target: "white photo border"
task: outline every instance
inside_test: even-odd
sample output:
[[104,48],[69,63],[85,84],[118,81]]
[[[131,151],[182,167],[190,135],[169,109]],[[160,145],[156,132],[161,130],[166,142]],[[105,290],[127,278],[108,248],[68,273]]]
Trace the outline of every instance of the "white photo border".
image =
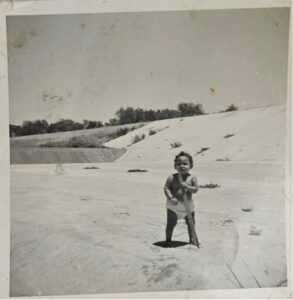
[[89,14],[107,13],[130,12],[173,11],[200,10],[237,9],[260,8],[273,8],[286,7],[290,8],[290,23],[287,89],[287,122],[286,145],[286,232],[287,257],[288,287],[277,288],[218,290],[204,290],[169,292],[161,292],[110,294],[103,294],[59,296],[50,296],[51,299],[58,298],[119,298],[130,299],[139,298],[143,299],[160,298],[217,298],[221,299],[234,298],[242,299],[253,298],[292,298],[292,170],[292,44],[292,20],[291,13],[292,1],[288,0],[173,0],[54,0],[34,0],[28,1],[0,0],[0,192],[0,298],[9,298],[10,256],[10,160],[9,137],[9,106],[8,83],[7,41],[6,22],[6,16],[33,15]]

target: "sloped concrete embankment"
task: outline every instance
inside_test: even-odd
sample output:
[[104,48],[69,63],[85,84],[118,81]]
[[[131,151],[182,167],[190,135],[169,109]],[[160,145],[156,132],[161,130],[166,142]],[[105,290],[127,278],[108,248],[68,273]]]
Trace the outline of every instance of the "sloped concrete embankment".
[[111,162],[115,160],[126,152],[126,149],[101,148],[43,148],[34,147],[30,148],[10,148],[10,164],[30,164],[71,163],[84,163],[91,162],[95,163],[106,162]]

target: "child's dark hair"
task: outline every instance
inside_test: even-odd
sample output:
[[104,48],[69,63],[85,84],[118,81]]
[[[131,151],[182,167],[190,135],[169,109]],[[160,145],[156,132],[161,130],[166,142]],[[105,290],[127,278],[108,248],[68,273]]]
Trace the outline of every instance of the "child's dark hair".
[[177,155],[176,156],[174,162],[176,164],[179,157],[184,156],[188,158],[191,168],[193,167],[193,159],[191,155],[186,152],[182,151]]

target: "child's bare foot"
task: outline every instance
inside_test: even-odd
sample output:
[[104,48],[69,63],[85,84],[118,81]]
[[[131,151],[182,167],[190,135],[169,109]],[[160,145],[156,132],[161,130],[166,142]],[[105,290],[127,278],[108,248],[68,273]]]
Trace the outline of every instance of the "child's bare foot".
[[190,239],[189,244],[191,244],[197,246],[198,248],[202,247],[200,243],[198,241],[198,245],[195,241],[191,240]]

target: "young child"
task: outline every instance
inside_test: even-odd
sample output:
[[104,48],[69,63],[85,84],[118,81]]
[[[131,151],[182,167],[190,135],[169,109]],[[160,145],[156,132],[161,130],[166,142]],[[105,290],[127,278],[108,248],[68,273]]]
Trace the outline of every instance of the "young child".
[[[182,219],[184,218],[187,225],[190,243],[194,244],[192,237],[191,229],[188,222],[187,215],[183,200],[183,194],[185,193],[189,203],[190,210],[192,214],[193,223],[195,223],[194,216],[194,206],[192,198],[192,193],[196,193],[198,191],[198,187],[197,178],[189,173],[189,171],[193,166],[193,159],[188,153],[181,151],[175,158],[174,162],[174,166],[177,171],[178,172],[173,174],[168,177],[164,188],[164,192],[167,198],[166,209],[167,207],[167,215],[166,238],[166,246],[172,246],[172,242],[171,242],[173,231],[177,223],[177,219]],[[179,177],[180,173],[182,180],[182,182]]]

